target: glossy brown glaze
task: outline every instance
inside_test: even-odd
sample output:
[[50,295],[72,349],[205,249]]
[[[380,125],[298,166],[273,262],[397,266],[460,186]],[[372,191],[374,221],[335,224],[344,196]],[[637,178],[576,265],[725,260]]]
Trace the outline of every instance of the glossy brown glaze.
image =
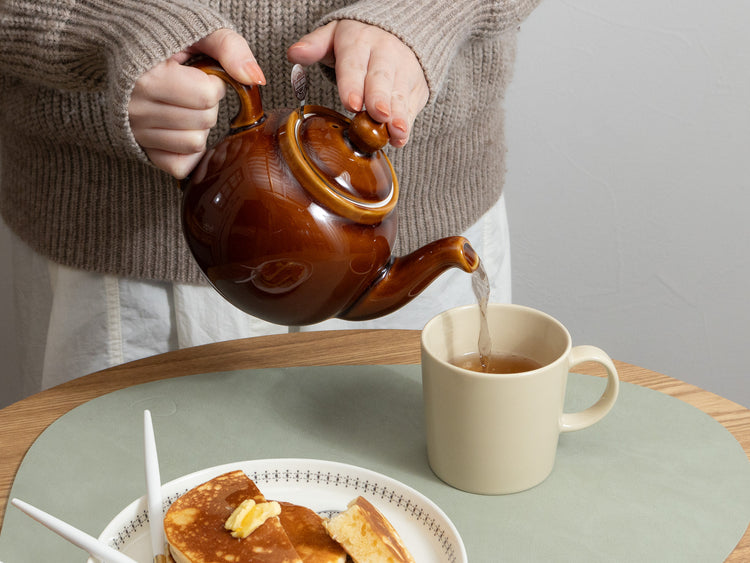
[[435,241],[406,256],[393,258],[389,266],[383,270],[383,278],[350,307],[338,316],[347,320],[365,320],[382,316],[396,310],[418,295],[438,276],[449,268],[458,268],[468,272],[476,271],[480,261],[478,256],[465,237],[455,236]]
[[414,297],[447,267],[459,267],[470,273],[478,267],[479,259],[464,238],[456,237],[437,241],[408,256],[393,259],[390,252],[396,236],[398,185],[391,163],[380,149],[388,142],[387,131],[363,112],[351,120],[332,110],[318,106],[263,112],[257,86],[244,86],[231,79],[214,61],[196,62],[198,68],[222,78],[237,91],[242,106],[229,134],[210,149],[183,186],[183,230],[191,252],[213,286],[232,304],[251,315],[282,325],[306,325],[337,317],[359,320],[388,314]]

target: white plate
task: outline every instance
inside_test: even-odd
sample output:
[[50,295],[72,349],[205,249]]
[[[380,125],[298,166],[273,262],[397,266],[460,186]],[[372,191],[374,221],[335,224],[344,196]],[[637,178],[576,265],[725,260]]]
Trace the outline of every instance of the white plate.
[[[180,496],[190,489],[224,473],[241,469],[257,484],[264,496],[270,500],[286,501],[305,506],[323,514],[343,511],[352,499],[360,495],[369,500],[393,525],[416,560],[421,563],[439,562],[454,563],[467,563],[468,559],[461,537],[453,524],[442,510],[422,494],[398,481],[367,469],[335,462],[303,459],[274,459],[237,462],[205,469],[176,479],[162,486],[165,510]],[[112,520],[98,538],[128,555],[140,563],[152,563],[148,526],[147,503],[145,496],[130,504]],[[97,563],[96,559],[90,558],[87,563]]]

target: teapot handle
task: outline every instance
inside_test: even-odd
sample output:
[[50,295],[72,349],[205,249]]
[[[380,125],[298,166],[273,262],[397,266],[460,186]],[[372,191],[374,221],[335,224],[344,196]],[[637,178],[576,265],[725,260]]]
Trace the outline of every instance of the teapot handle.
[[207,74],[217,76],[234,89],[238,96],[241,104],[239,112],[232,120],[230,124],[233,129],[236,129],[253,125],[259,121],[264,115],[259,88],[255,85],[245,85],[232,78],[216,60],[208,57],[202,57],[186,63],[189,65],[201,70]]

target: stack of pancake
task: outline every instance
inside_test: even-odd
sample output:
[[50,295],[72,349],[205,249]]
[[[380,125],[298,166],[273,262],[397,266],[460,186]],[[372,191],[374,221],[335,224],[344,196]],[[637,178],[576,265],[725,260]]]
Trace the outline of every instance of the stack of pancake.
[[[258,505],[269,502],[250,478],[240,469],[219,476],[188,491],[172,504],[164,518],[164,528],[171,556],[176,563],[208,563],[223,562],[246,563],[343,563],[350,561],[357,563],[414,563],[400,537],[381,513],[361,497],[352,501],[347,510],[328,521],[308,508],[279,500],[280,511],[277,516],[264,516],[262,522],[246,537],[235,537],[226,522],[239,506],[250,499]],[[366,534],[367,542],[362,541],[362,534]]]

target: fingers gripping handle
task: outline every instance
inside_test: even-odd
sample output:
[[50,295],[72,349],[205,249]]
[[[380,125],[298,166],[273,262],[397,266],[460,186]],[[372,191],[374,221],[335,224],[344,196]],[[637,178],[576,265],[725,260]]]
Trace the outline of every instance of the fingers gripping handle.
[[574,347],[570,354],[570,368],[585,362],[593,361],[603,365],[607,372],[607,383],[604,392],[595,404],[585,410],[575,413],[563,413],[561,420],[561,432],[566,432],[578,430],[591,426],[602,419],[612,408],[616,400],[619,390],[619,378],[614,364],[608,355],[602,350],[593,346],[583,345]]
[[226,71],[216,60],[206,57],[202,57],[189,62],[189,65],[201,70],[207,74],[216,76],[220,78],[227,84],[232,87],[239,97],[240,107],[238,114],[233,118],[231,124],[232,128],[236,129],[253,125],[259,121],[264,115],[259,88],[255,85],[246,85],[239,82],[229,75]]

